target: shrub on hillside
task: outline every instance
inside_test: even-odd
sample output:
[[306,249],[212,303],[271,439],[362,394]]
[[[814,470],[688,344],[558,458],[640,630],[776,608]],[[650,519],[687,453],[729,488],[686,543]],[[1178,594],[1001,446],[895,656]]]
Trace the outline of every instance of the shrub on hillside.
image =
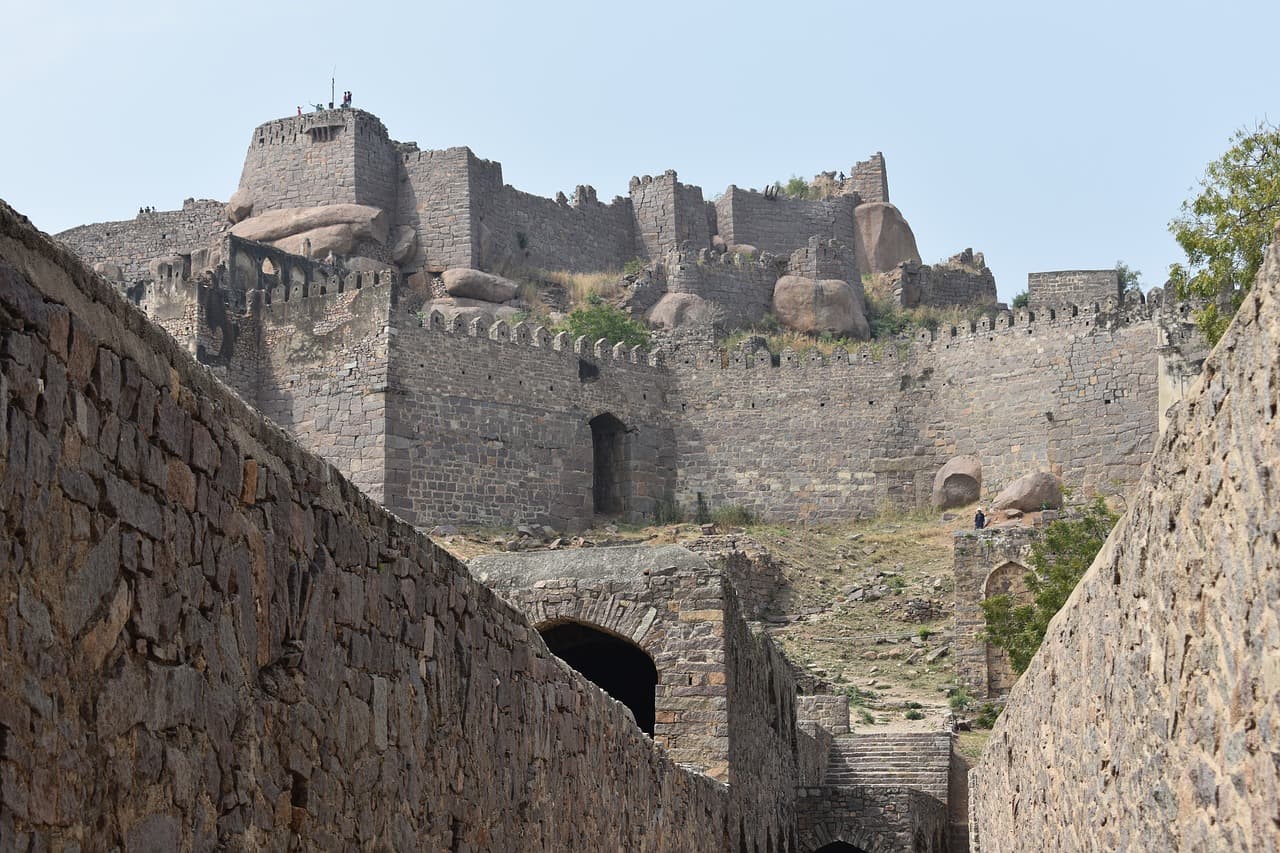
[[1067,599],[1100,550],[1118,518],[1099,497],[1078,518],[1054,521],[1046,527],[1043,536],[1032,547],[1030,560],[1032,571],[1023,576],[1033,601],[1022,605],[1008,594],[992,596],[981,603],[986,623],[985,635],[989,642],[1007,651],[1014,672],[1023,673],[1042,642],[1050,621]]
[[650,341],[650,332],[643,324],[633,319],[620,310],[606,303],[598,296],[593,294],[587,297],[585,306],[577,308],[568,315],[563,324],[563,329],[575,337],[584,336],[591,342],[604,338],[615,344],[622,343],[628,346],[640,346],[647,351]]

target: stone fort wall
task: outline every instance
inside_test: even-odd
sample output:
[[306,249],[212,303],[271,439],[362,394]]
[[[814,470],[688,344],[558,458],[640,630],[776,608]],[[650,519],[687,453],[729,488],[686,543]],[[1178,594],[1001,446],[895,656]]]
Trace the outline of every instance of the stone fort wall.
[[1121,521],[1068,601],[1050,624],[1043,645],[1012,693],[979,764],[970,775],[971,837],[974,851],[1036,850],[1049,838],[1062,850],[1122,849],[1136,845],[1159,850],[1273,850],[1280,781],[1275,746],[1280,740],[1280,600],[1275,579],[1280,552],[1277,518],[1280,448],[1280,380],[1275,355],[1280,342],[1280,241],[1273,240],[1263,269],[1232,324],[1204,365],[1200,379],[1173,415]]
[[7,677],[0,686],[1,832],[17,849],[72,846],[84,839],[132,849],[286,848],[569,849],[728,850],[729,792],[712,779],[682,770],[649,743],[615,702],[555,661],[521,615],[468,575],[464,568],[257,414],[75,260],[4,207],[0,211],[0,321],[5,329],[0,385],[7,415],[0,430],[0,519],[5,531],[0,581],[9,629],[0,640]]
[[1122,296],[1118,272],[1114,269],[1106,270],[1079,270],[1036,272],[1028,273],[1028,306],[1033,309],[1068,304],[1084,306],[1094,303],[1104,303],[1109,298],[1119,300]]
[[848,195],[822,200],[796,199],[783,195],[772,197],[731,185],[716,202],[716,217],[720,233],[727,244],[744,244],[775,254],[788,255],[797,248],[806,246],[810,237],[837,238],[852,244],[855,231],[853,211],[858,202],[857,196]]
[[190,256],[207,248],[230,230],[223,201],[187,199],[180,210],[140,213],[133,219],[80,226],[61,233],[59,239],[74,247],[78,256],[91,265],[98,263],[113,264],[120,267],[124,283],[151,279],[148,266],[151,259],[174,255]]
[[767,353],[686,353],[669,359],[674,381],[670,399],[677,443],[677,499],[691,507],[701,492],[709,505],[742,504],[766,517],[831,521],[928,500],[933,475],[950,456],[973,453],[983,460],[985,493],[992,496],[1018,475],[1049,469],[1083,494],[1109,494],[1136,480],[1157,435],[1155,326],[1140,316],[1122,323],[1113,315],[1062,311],[1051,318],[1026,312],[984,320],[973,329],[946,329],[935,339],[926,332],[916,341],[838,350],[832,355],[783,353],[774,366]]

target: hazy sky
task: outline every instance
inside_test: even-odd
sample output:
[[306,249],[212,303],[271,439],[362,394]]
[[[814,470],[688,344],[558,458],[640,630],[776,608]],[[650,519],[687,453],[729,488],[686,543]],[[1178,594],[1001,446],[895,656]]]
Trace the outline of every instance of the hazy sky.
[[1165,228],[1210,162],[1224,150],[1234,129],[1280,115],[1280,2],[1041,3],[809,2],[588,2],[244,3],[0,1],[5,127],[0,136],[0,195],[49,233],[88,222],[132,217],[141,204],[173,209],[187,197],[227,199],[235,188],[253,127],[329,96],[329,78],[382,118],[394,138],[432,149],[467,144],[481,157],[502,161],[506,182],[542,196],[592,183],[603,201],[626,193],[629,176],[672,169],[711,197],[731,183],[749,187],[849,166],[878,149],[886,154],[891,196],[912,225],[926,263],[968,247],[985,252],[1005,300],[1024,287],[1029,270],[1111,267],[1119,258],[1143,271],[1145,286],[1159,285],[1179,252]]

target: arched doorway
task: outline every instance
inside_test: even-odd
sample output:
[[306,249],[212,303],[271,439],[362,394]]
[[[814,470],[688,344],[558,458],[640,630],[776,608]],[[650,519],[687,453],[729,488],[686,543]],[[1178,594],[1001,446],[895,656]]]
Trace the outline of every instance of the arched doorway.
[[[1008,561],[994,569],[988,576],[983,589],[984,599],[1003,594],[1010,595],[1016,606],[1029,602],[1030,594],[1024,579],[1029,570],[1025,565],[1014,561]],[[986,648],[988,697],[1006,695],[1012,688],[1018,677],[1013,671],[1007,652],[988,642]]]
[[815,853],[867,853],[863,849],[841,841],[836,841],[828,844],[818,849]]
[[656,666],[648,654],[636,645],[617,636],[579,622],[559,622],[538,629],[550,650],[584,676],[631,710],[638,726],[651,737],[654,733],[655,713],[655,691],[658,681]]
[[604,413],[592,419],[590,423],[593,449],[593,509],[595,513],[611,515],[620,513],[624,510],[626,473],[624,445],[626,432],[626,426],[612,414]]

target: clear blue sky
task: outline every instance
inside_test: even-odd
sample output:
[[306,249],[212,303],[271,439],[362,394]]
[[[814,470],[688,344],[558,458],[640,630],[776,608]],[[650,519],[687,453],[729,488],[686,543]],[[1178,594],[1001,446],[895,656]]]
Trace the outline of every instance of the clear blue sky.
[[985,252],[1005,300],[1024,287],[1028,270],[1111,267],[1118,258],[1143,271],[1145,286],[1159,285],[1179,252],[1165,228],[1210,161],[1224,151],[1235,128],[1280,115],[1280,2],[1134,3],[777,2],[545,2],[293,3],[2,2],[6,122],[0,137],[0,195],[49,233],[87,222],[132,217],[141,204],[174,209],[187,197],[227,199],[234,190],[253,127],[309,101],[328,101],[329,77],[384,120],[393,138],[432,148],[462,145],[503,163],[506,182],[544,196],[588,182],[604,200],[626,193],[629,176],[671,169],[712,196],[731,183],[749,186],[848,166],[878,149],[887,156],[891,197],[912,225],[926,263],[971,246]]

